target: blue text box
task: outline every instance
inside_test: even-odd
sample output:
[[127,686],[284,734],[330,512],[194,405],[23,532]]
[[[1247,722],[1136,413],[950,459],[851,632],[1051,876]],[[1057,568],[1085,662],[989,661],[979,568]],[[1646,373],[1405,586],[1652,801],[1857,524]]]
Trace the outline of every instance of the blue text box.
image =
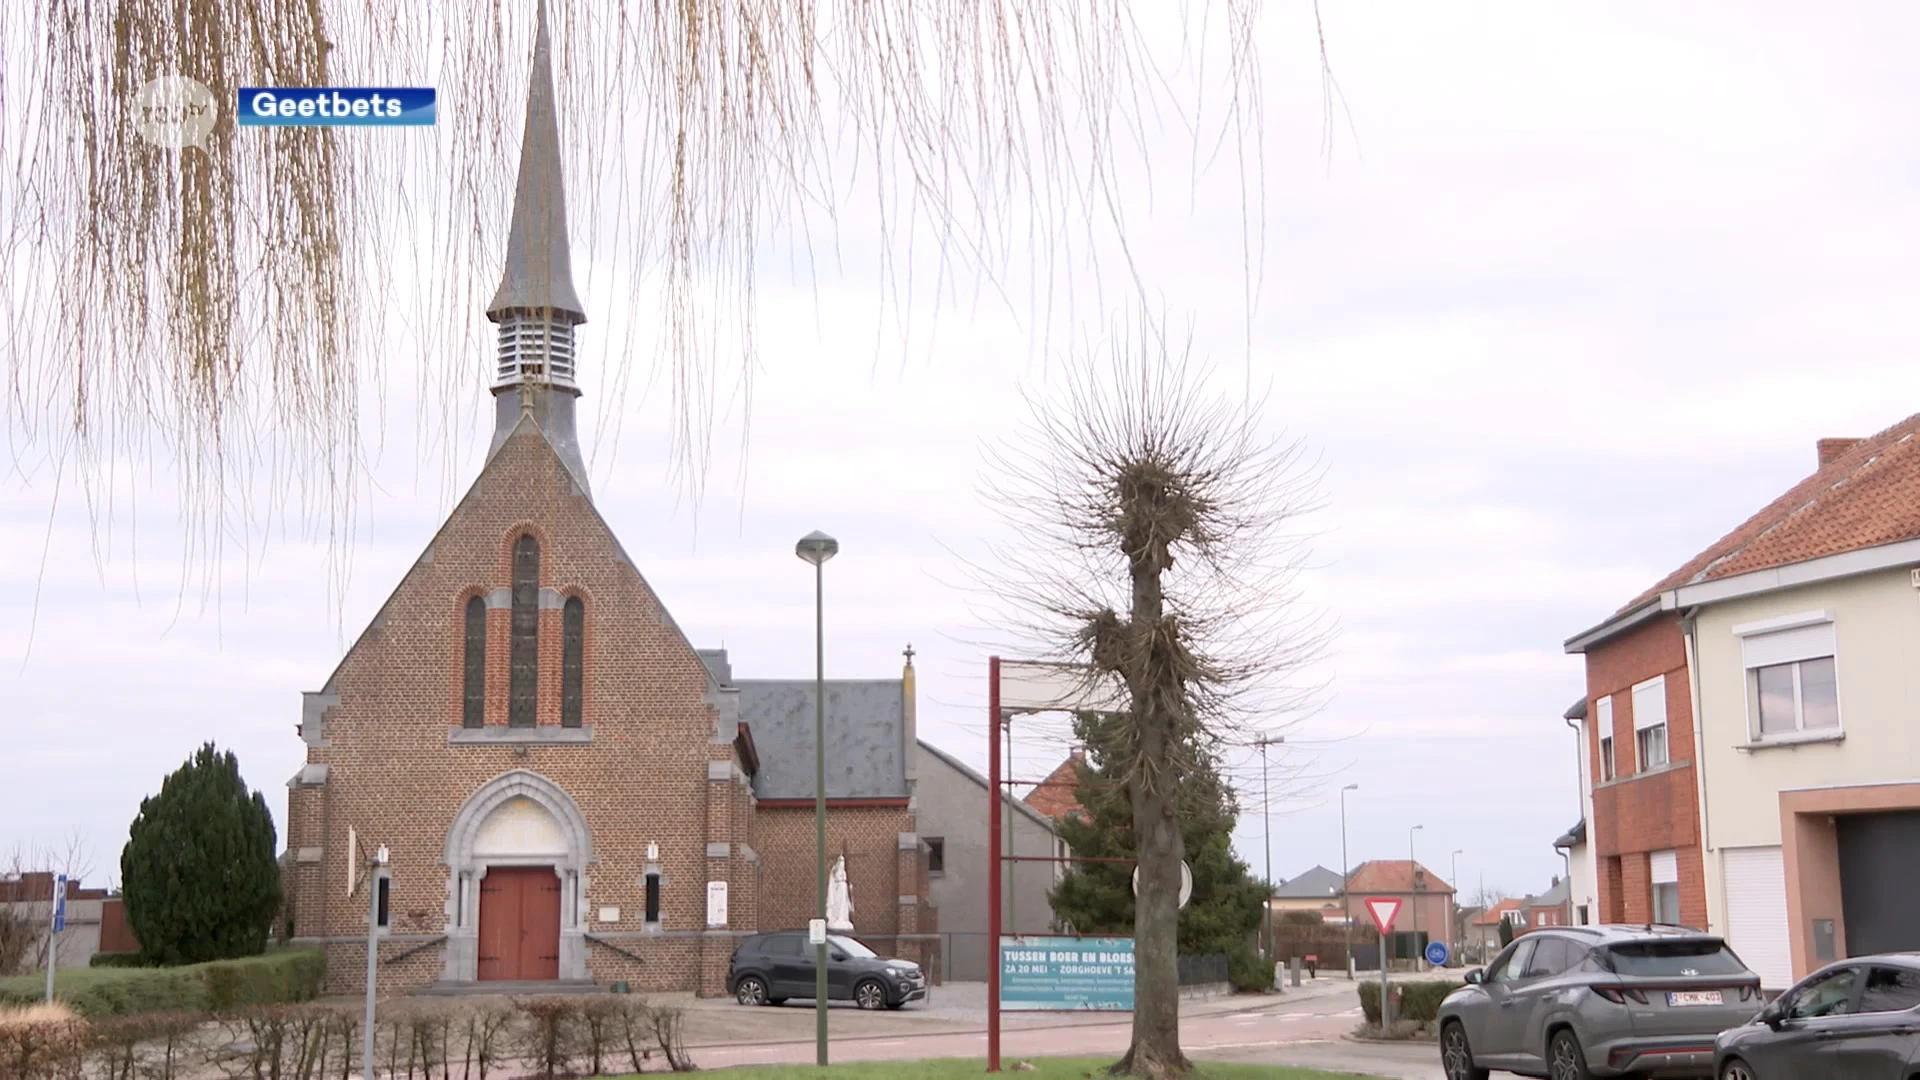
[[1128,938],[1022,937],[1006,936],[1001,940],[1001,1008],[1006,1011],[1132,1011],[1135,978],[1133,940]]
[[433,126],[436,119],[436,91],[431,88],[357,87],[327,88],[291,88],[243,87],[237,91],[237,114],[239,126],[281,127],[302,126],[364,126],[368,127]]

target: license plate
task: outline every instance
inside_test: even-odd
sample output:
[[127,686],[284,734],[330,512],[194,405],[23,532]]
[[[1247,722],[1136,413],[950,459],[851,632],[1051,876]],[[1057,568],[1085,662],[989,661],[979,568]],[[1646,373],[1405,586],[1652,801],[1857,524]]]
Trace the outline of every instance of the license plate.
[[1668,1004],[1672,1007],[1701,1006],[1716,1006],[1724,1004],[1722,992],[1717,989],[1707,991],[1669,992],[1667,996]]

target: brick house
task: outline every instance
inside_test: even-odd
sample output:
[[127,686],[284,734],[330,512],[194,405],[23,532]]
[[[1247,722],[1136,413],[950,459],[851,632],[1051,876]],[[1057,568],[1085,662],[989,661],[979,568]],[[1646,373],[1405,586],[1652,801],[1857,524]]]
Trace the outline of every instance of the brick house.
[[1452,927],[1454,888],[1414,860],[1370,860],[1354,868],[1346,880],[1346,896],[1359,926],[1372,929],[1363,905],[1367,897],[1400,898],[1402,904],[1393,924],[1391,955],[1397,959],[1418,959],[1429,941],[1444,941],[1451,953],[1458,950]]
[[[1920,415],[1867,438],[1818,440],[1814,471],[1637,598],[1614,619],[1568,644],[1586,646],[1590,690],[1662,669],[1672,674],[1665,694],[1673,757],[1692,759],[1664,770],[1674,798],[1629,797],[1596,784],[1594,825],[1603,860],[1602,893],[1607,887],[1606,853],[1649,848],[1662,830],[1690,842],[1667,872],[1677,878],[1682,922],[1722,933],[1769,990],[1781,989],[1830,959],[1920,948],[1910,900],[1920,881],[1911,853],[1920,843],[1920,784],[1913,779],[1920,743],[1911,715],[1920,691],[1920,671],[1912,662],[1920,636],[1913,613],[1920,582]],[[1629,861],[1614,878],[1627,919],[1637,919],[1661,880],[1657,867],[1639,882]],[[1616,657],[1611,678],[1596,678],[1597,657],[1639,646],[1638,669]],[[1632,726],[1615,705],[1614,726],[1623,737]]]
[[1083,809],[1077,799],[1078,771],[1085,763],[1084,750],[1076,748],[1022,799],[1027,806],[1048,819],[1058,822],[1083,813]]
[[[694,649],[593,503],[575,426],[574,328],[587,320],[571,281],[545,8],[541,8],[504,277],[486,313],[499,328],[495,431],[481,472],[321,689],[307,694],[299,730],[307,763],[289,783],[287,895],[294,938],[327,950],[329,992],[357,990],[363,978],[369,902],[377,903],[383,989],[483,982],[629,982],[636,990],[720,992],[737,937],[761,929],[801,927],[813,909],[813,682],[735,680],[724,651]],[[898,680],[837,681],[827,686],[828,856],[846,856],[857,933],[892,954],[921,960],[934,926],[914,811],[915,751],[912,655]],[[387,872],[349,896],[351,871],[382,845],[391,853]]]
[[1707,904],[1704,886],[1694,754],[1694,726],[1685,641],[1678,612],[1662,610],[1657,593],[1650,591],[1605,621],[1567,641],[1565,651],[1585,657],[1587,689],[1583,758],[1591,788],[1590,842],[1599,923],[1664,923],[1705,927]]

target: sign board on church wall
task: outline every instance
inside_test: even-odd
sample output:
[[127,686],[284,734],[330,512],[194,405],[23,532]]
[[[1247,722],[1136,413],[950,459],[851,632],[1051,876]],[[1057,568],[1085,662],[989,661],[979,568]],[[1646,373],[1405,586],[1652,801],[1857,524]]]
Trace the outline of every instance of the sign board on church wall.
[[728,883],[722,879],[707,882],[707,920],[706,924],[708,928],[724,928],[727,924],[728,892]]

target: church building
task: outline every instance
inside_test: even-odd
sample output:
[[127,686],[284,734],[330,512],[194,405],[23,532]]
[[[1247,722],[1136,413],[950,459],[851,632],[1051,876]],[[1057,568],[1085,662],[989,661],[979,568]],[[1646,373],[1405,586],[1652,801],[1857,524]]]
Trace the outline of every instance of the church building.
[[[356,991],[363,983],[370,898],[376,907],[380,986],[393,992],[481,983],[628,983],[634,990],[720,993],[737,939],[756,931],[803,928],[814,912],[814,682],[735,679],[726,651],[694,648],[594,505],[576,429],[576,333],[587,317],[573,286],[547,23],[541,4],[503,280],[484,313],[497,327],[495,430],[479,475],[320,690],[307,693],[299,728],[307,763],[288,784],[286,910],[295,942],[325,947],[329,993]],[[927,894],[926,847],[916,833],[914,672],[910,647],[899,678],[827,683],[828,860],[845,856],[855,935],[879,952],[935,966],[938,936]],[[374,881],[365,881],[369,856],[383,846],[390,860]]]

